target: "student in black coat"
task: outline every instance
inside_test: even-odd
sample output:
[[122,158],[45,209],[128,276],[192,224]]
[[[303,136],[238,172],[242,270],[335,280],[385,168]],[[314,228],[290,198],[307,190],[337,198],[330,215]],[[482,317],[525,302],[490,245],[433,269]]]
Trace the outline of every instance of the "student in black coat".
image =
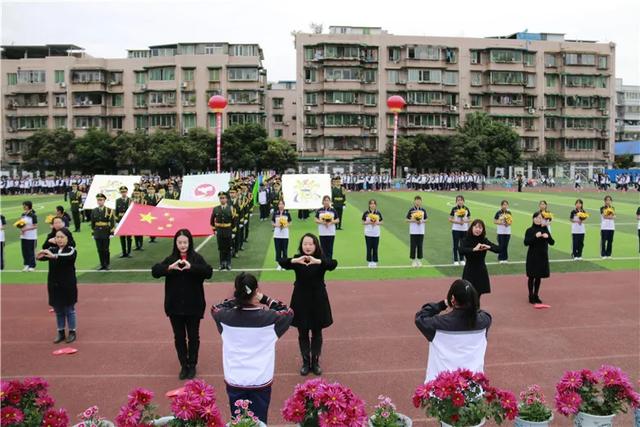
[[[42,247],[43,250],[48,248],[52,246],[56,246],[56,241],[55,236],[58,230],[66,227],[64,220],[60,217],[54,217],[51,226],[52,228],[49,234],[47,235]],[[76,246],[75,240],[74,240],[72,234],[69,238],[68,245],[72,247]],[[70,235],[71,231],[67,229]]]
[[544,220],[540,212],[533,213],[533,225],[525,231],[524,245],[528,247],[526,262],[526,272],[528,279],[529,300],[530,304],[543,303],[538,296],[542,278],[549,278],[550,272],[548,250],[548,246],[555,243],[548,228],[543,225]]
[[[54,343],[59,343],[63,341],[70,343],[76,340],[77,336],[76,327],[76,317],[75,306],[78,296],[75,262],[77,254],[75,248],[68,243],[73,240],[68,229],[62,228],[55,232],[55,244],[50,244],[36,255],[36,259],[49,262],[49,267],[47,280],[48,300],[49,305],[53,307],[56,314],[57,328],[58,332]],[[65,335],[65,326],[68,326],[69,332],[68,338]]]
[[467,280],[471,283],[478,293],[479,297],[483,294],[491,292],[490,281],[488,272],[485,261],[486,253],[489,250],[497,254],[500,250],[499,246],[489,241],[486,237],[486,228],[484,223],[481,219],[477,219],[472,222],[468,231],[461,244],[460,252],[466,256],[466,263],[463,272],[463,279]]
[[212,267],[194,250],[192,234],[186,229],[181,229],[175,234],[172,254],[161,262],[152,266],[152,275],[156,278],[165,277],[165,290],[164,309],[171,322],[174,335],[175,346],[181,367],[179,379],[194,378],[196,374],[196,367],[198,359],[200,321],[203,317],[206,306],[203,283],[205,279],[212,278]]
[[310,369],[316,375],[321,375],[322,371],[319,364],[322,345],[322,329],[330,326],[333,322],[331,309],[324,279],[325,271],[333,271],[337,266],[337,261],[332,259],[325,259],[318,238],[309,232],[302,237],[296,257],[280,260],[281,268],[294,271],[296,276],[290,306],[294,313],[292,325],[298,328],[299,334],[299,344],[303,362],[299,373],[304,376],[309,374]]

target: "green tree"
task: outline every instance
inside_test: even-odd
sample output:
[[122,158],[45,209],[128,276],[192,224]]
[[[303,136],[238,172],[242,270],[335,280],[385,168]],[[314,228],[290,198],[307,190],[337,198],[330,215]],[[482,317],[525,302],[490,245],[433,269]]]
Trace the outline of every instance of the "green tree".
[[544,168],[553,167],[560,163],[563,163],[565,160],[562,154],[557,152],[554,150],[547,150],[544,154],[531,156],[529,160],[534,168]]
[[296,168],[297,164],[297,155],[296,151],[289,142],[281,139],[271,139],[266,141],[267,149],[262,154],[260,161],[261,169],[272,169],[279,173],[283,172],[289,168]]
[[143,131],[138,131],[134,133],[124,132],[119,134],[114,140],[114,144],[116,152],[116,159],[119,168],[127,168],[130,172],[134,173],[138,172],[142,169],[150,167],[151,163],[149,156],[149,151],[150,145],[149,138]]
[[420,134],[413,137],[414,143],[414,150],[412,156],[412,167],[422,171],[432,170],[443,171],[448,170],[452,167],[451,160],[451,153],[453,142],[453,137],[448,135],[438,135]]
[[634,158],[632,154],[626,154],[628,155],[623,155],[615,156],[614,162],[615,168],[622,169],[628,169],[636,167],[636,163],[634,162]]
[[185,174],[187,168],[189,151],[181,135],[175,130],[169,130],[165,131],[154,131],[149,138],[150,148],[149,153],[152,168],[156,169],[161,175]]
[[[397,140],[396,157],[396,167],[404,168],[405,167],[413,167],[412,157],[414,156],[415,143],[413,138],[409,137],[402,137]],[[382,166],[388,168],[392,168],[393,150],[393,141],[389,140],[386,147],[385,155],[382,162]]]
[[28,170],[55,170],[59,175],[71,168],[71,162],[75,148],[75,136],[72,131],[65,129],[58,129],[52,130],[46,129],[42,129],[27,138],[27,150],[23,157],[25,163],[24,167]]
[[110,173],[114,172],[117,166],[116,158],[114,155],[115,152],[114,139],[106,130],[97,128],[92,128],[87,131],[85,135],[76,139],[76,146],[74,163],[76,167],[86,173]]
[[193,156],[187,166],[192,170],[203,171],[215,169],[216,145],[216,135],[203,128],[191,128],[184,139],[190,155]]
[[227,171],[232,170],[253,170],[262,168],[261,160],[262,154],[267,148],[267,133],[264,127],[258,124],[245,124],[231,126],[224,131],[222,137],[222,169]]

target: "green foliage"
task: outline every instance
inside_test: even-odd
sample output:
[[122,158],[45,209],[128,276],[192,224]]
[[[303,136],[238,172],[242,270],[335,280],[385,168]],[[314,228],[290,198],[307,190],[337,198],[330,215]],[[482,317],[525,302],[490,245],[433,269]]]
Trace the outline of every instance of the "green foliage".
[[145,133],[139,131],[134,133],[124,132],[118,135],[114,141],[116,159],[119,169],[126,167],[130,172],[134,172],[150,167],[149,148],[150,148],[149,139]]
[[261,167],[263,169],[275,170],[276,172],[281,173],[290,168],[295,168],[297,165],[297,155],[296,151],[289,142],[281,139],[271,139],[267,141],[267,149],[262,153],[260,161]]
[[262,169],[262,154],[267,148],[267,132],[263,126],[256,124],[247,124],[243,125],[235,125],[228,128],[223,132],[222,139],[222,168],[225,170],[245,170]]
[[66,170],[70,169],[75,146],[74,133],[66,129],[58,129],[52,130],[46,129],[42,129],[27,138],[27,150],[23,157],[25,164],[25,169],[30,170],[54,170],[60,173]]
[[633,156],[634,155],[628,154],[626,155],[615,156],[615,168],[622,169],[628,169],[636,167],[636,163]]
[[117,167],[116,158],[114,154],[116,150],[113,137],[105,129],[90,128],[84,136],[75,139],[75,165],[84,172],[96,174],[103,173],[111,173],[115,171]]
[[550,150],[541,155],[535,155],[529,158],[534,168],[543,167],[552,167],[560,163],[564,162],[564,158],[561,153],[559,153],[554,150]]

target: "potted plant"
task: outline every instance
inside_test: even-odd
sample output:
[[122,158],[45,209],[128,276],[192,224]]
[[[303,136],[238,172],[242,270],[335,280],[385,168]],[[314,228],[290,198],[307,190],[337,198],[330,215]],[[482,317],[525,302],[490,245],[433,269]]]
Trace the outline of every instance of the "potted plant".
[[474,373],[466,369],[459,369],[455,371],[443,371],[433,380],[419,386],[416,390],[413,397],[413,403],[416,408],[422,408],[428,416],[437,418],[443,427],[463,427],[482,426],[488,420],[493,420],[500,425],[505,419],[514,420],[518,412],[516,397],[510,392],[492,387],[483,373]]
[[555,399],[556,409],[565,416],[574,416],[574,425],[578,427],[603,427],[612,426],[612,420],[619,412],[626,412],[628,406],[637,408],[640,401],[640,396],[633,390],[628,377],[621,369],[613,366],[603,365],[596,373],[586,369],[579,371],[567,371],[556,385],[557,392]]
[[121,407],[115,421],[117,427],[129,427],[152,426],[157,418],[155,411],[157,407],[151,403],[154,393],[149,390],[141,388],[137,388],[129,393],[128,397],[127,404]]
[[114,427],[113,423],[99,416],[99,410],[97,406],[93,406],[88,408],[78,415],[78,418],[82,421],[79,423],[74,425],[74,427]]
[[320,377],[296,386],[293,393],[286,401],[282,410],[282,416],[286,421],[296,423],[303,427],[315,427],[332,425],[349,426],[361,426],[366,424],[367,419],[365,411],[364,402],[347,387],[337,383],[328,383]]
[[214,387],[202,380],[196,379],[186,382],[183,390],[172,399],[171,406],[172,416],[162,418],[156,421],[154,425],[166,425],[172,427],[222,427],[225,425],[222,421],[221,415],[216,403],[216,395]]
[[369,427],[412,427],[412,420],[408,417],[396,411],[396,407],[392,402],[390,398],[382,395],[378,396],[378,403],[375,407],[375,412],[369,419],[368,423]]
[[250,400],[237,400],[234,404],[235,407],[234,414],[231,420],[226,426],[245,427],[266,427],[266,425],[256,417],[254,413],[249,409],[251,402]]
[[544,395],[539,385],[532,385],[520,393],[520,400],[518,406],[519,413],[515,420],[515,427],[547,427],[553,418],[553,413],[551,409],[547,407]]
[[44,379],[36,377],[26,378],[22,383],[18,380],[2,381],[0,388],[1,403],[0,416],[2,426],[31,426],[54,427],[66,427],[69,423],[68,415],[64,409],[54,409],[55,400],[48,395],[48,384]]

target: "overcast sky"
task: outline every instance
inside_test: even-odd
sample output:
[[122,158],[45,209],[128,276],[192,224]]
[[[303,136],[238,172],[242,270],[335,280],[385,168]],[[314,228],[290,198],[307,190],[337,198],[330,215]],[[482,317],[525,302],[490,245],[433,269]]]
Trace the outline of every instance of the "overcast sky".
[[414,1],[286,0],[217,0],[195,1],[121,0],[112,1],[2,1],[2,44],[38,44],[73,43],[85,48],[90,55],[100,57],[125,57],[127,48],[143,48],[155,44],[195,41],[226,41],[234,43],[259,43],[263,49],[269,81],[295,79],[295,57],[291,30],[309,31],[310,22],[323,24],[326,32],[329,25],[379,26],[396,35],[423,35],[481,37],[510,34],[517,31],[566,33],[566,38],[616,42],[616,76],[624,79],[627,84],[640,84],[640,0],[550,0],[524,1],[512,0],[438,1],[418,0]]

